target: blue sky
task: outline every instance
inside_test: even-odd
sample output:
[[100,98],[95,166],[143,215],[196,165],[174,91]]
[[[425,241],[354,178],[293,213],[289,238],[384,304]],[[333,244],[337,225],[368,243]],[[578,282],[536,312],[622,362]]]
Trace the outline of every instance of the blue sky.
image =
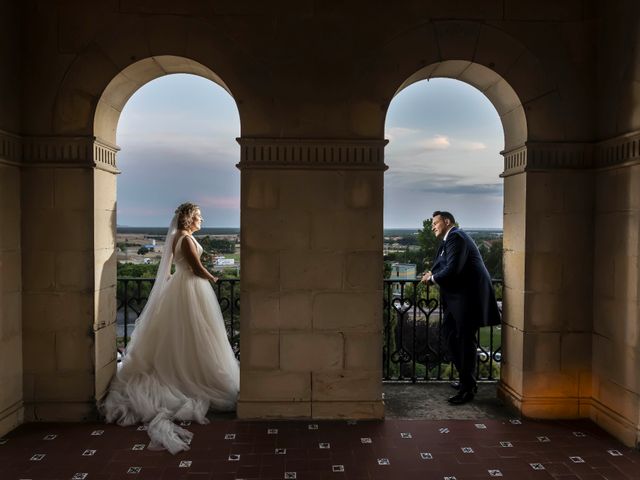
[[[234,101],[225,90],[208,80],[191,75],[169,75],[150,82],[135,93],[125,106],[118,125],[117,142],[121,149],[118,162],[122,174],[118,177],[118,224],[132,226],[163,226],[167,224],[175,206],[184,201],[193,201],[202,206],[205,227],[239,227],[240,172],[234,167],[239,160],[239,147],[235,140],[240,134],[239,116]],[[389,169],[385,174],[385,201],[384,224],[386,228],[417,228],[435,209],[452,211],[463,227],[502,227],[502,181],[498,176],[502,169],[503,132],[497,113],[486,97],[469,85],[450,79],[433,79],[412,84],[393,99],[387,116],[385,136],[391,141],[384,152]]]

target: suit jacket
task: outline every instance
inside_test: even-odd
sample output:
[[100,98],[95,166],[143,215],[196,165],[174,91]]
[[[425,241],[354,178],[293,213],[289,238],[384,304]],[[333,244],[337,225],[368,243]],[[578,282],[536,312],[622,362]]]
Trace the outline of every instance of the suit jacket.
[[446,241],[441,243],[431,270],[440,289],[440,295],[445,313],[452,316],[459,325],[475,328],[492,325],[499,325],[501,320],[490,276],[484,264],[478,248],[470,237],[463,231],[455,227],[449,231]]

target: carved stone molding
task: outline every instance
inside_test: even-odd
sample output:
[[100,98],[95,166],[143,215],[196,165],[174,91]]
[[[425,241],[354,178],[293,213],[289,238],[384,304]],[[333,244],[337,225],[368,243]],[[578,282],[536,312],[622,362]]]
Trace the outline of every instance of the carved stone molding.
[[636,163],[640,162],[640,131],[636,131],[620,136],[600,142],[596,145],[596,168],[608,168]]
[[502,152],[504,159],[504,168],[503,177],[530,171],[542,171],[562,169],[601,169],[632,165],[640,162],[640,131],[636,131],[610,139],[594,143],[582,142],[571,143],[553,142],[527,142],[524,146],[508,151]]
[[526,167],[527,159],[527,148],[524,146],[511,150],[501,152],[504,158],[504,172],[500,175],[504,177],[524,172]]
[[575,143],[533,143],[527,142],[527,170],[570,169],[588,169],[593,167],[593,148],[592,144],[583,142]]
[[22,142],[19,136],[4,131],[0,131],[0,164],[19,165],[22,158]]
[[119,150],[117,146],[109,144],[93,137],[23,137],[0,131],[0,162],[20,166],[24,168],[37,167],[75,168],[80,167],[93,167],[109,171],[113,173],[119,173],[116,164],[116,157]]
[[241,169],[281,169],[285,168],[294,169],[350,169],[373,170],[386,170],[388,166],[384,165],[384,148],[388,140],[338,140],[251,138],[238,138],[237,140],[241,147],[241,159],[237,167]]
[[98,139],[96,139],[93,143],[94,154],[93,159],[97,167],[116,173],[119,173],[116,163],[117,152],[121,149],[115,145],[109,144]]
[[593,144],[579,142],[573,143],[551,142],[540,143],[534,142],[528,142],[524,146],[502,153],[505,159],[503,177],[525,172],[534,171],[588,169],[594,167],[593,154]]
[[88,138],[42,137],[25,137],[23,140],[23,163],[27,166],[31,165],[66,164],[71,164],[78,165],[91,163],[93,155],[92,145],[93,141]]

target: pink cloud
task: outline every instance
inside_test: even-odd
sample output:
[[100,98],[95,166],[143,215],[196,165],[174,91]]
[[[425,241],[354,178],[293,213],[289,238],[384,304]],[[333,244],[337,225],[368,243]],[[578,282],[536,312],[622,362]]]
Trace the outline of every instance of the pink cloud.
[[240,207],[240,198],[237,196],[202,196],[198,198],[197,203],[203,208],[214,208],[219,209],[234,210],[239,211]]
[[432,138],[419,142],[419,145],[426,150],[439,150],[448,149],[451,145],[450,141],[448,137],[443,135],[437,135]]

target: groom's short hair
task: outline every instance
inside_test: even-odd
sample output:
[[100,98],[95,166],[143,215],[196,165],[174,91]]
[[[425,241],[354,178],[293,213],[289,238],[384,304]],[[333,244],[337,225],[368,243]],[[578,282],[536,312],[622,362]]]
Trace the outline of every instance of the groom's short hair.
[[443,220],[444,219],[448,219],[452,224],[455,224],[455,219],[453,215],[449,212],[445,211],[434,211],[432,217],[441,216]]

